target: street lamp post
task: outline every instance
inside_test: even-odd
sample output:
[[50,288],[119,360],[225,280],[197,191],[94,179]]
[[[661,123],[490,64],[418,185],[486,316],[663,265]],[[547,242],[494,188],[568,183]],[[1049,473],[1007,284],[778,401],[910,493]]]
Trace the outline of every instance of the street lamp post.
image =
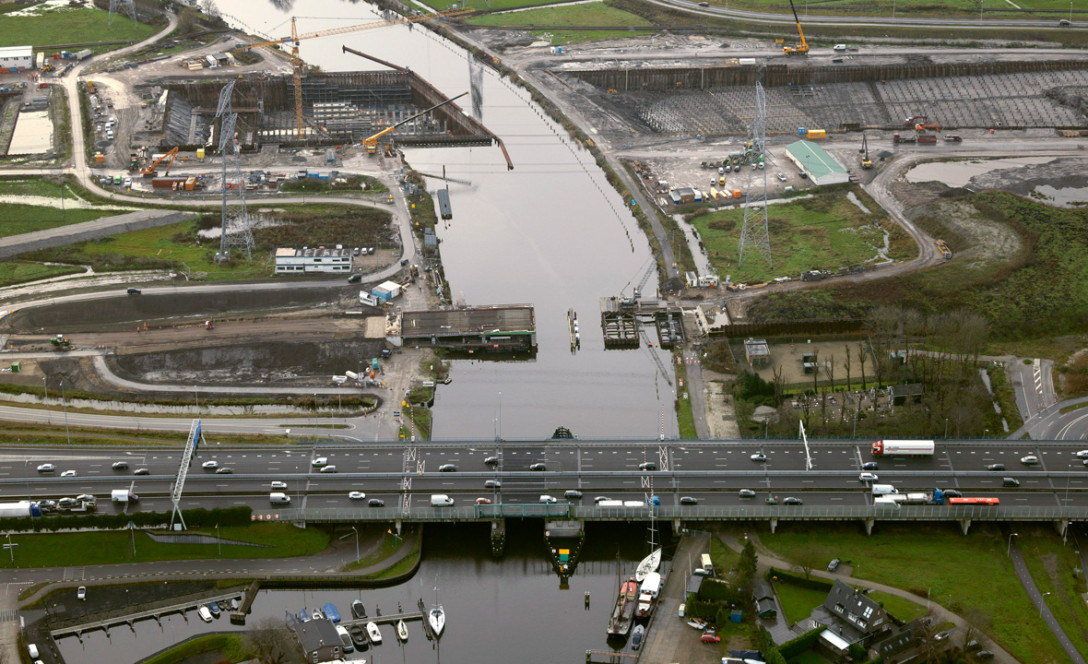
[[1042,618],[1042,609],[1046,602],[1045,597],[1051,595],[1051,592],[1046,592],[1041,595],[1039,607],[1039,614]]
[[353,531],[355,536],[356,554],[356,562],[360,561],[359,538],[359,534],[355,526],[350,527]]
[[1007,554],[1007,556],[1011,557],[1011,544],[1012,538],[1018,536],[1018,533],[1010,533],[1008,541]]
[[62,392],[62,407],[63,407],[66,436],[68,445],[71,445],[70,436],[66,407],[66,400],[63,383],[61,379],[60,384]]

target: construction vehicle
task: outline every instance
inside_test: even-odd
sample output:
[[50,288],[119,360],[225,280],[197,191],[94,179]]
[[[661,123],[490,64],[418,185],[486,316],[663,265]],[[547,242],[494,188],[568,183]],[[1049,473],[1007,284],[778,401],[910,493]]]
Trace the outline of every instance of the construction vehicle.
[[917,131],[933,131],[940,132],[940,125],[937,123],[927,123],[923,122],[915,125],[914,129]]
[[863,140],[862,147],[860,151],[863,155],[861,161],[861,165],[863,169],[872,169],[873,163],[870,157],[867,142],[867,137],[863,132]]
[[631,297],[627,297],[622,295],[624,289],[621,289],[621,295],[618,299],[619,306],[624,307],[632,307],[637,305],[642,296],[642,290],[650,279],[651,275],[657,271],[658,255],[656,251],[650,258],[647,265],[642,274],[637,285],[633,288]]
[[903,136],[896,132],[893,136],[893,144],[917,143],[918,141],[917,137],[909,135]]
[[946,260],[952,258],[952,253],[950,249],[946,243],[941,239],[937,239],[936,244],[938,249]]
[[790,0],[790,4],[793,14],[799,35],[800,43],[794,46],[783,46],[783,53],[787,55],[808,55],[809,47],[805,39],[797,13],[792,1]]
[[406,119],[396,123],[368,137],[363,140],[368,155],[376,155],[378,139],[392,132],[397,128],[430,112],[469,94],[469,91],[452,98],[444,101],[429,108]]
[[147,178],[155,177],[157,174],[155,169],[157,165],[165,160],[169,157],[169,161],[166,166],[164,174],[168,175],[171,167],[178,153],[178,147],[174,147],[173,149],[156,159],[146,168],[141,171],[142,177]]
[[50,340],[51,345],[55,347],[58,350],[69,350],[71,346],[70,339],[62,334],[58,334]]
[[917,115],[908,117],[904,120],[903,127],[913,127],[917,124],[926,122],[928,118],[926,115]]
[[950,134],[946,134],[943,139],[947,142],[962,142],[962,137],[958,135]]
[[232,50],[245,50],[268,46],[291,45],[291,61],[292,65],[297,137],[301,140],[306,138],[305,128],[308,123],[303,112],[303,100],[301,79],[303,63],[299,55],[299,44],[301,40],[383,27],[431,20],[437,18],[450,18],[473,13],[473,10],[460,9],[456,10],[382,21],[372,22],[299,34],[296,25],[296,16],[291,19],[291,36],[275,40],[244,45],[236,47]]

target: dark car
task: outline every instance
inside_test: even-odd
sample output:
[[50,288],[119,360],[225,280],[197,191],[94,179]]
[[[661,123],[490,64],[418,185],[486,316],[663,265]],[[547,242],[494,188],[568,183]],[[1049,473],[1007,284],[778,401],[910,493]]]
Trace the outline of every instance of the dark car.
[[737,495],[741,498],[753,498],[757,495],[755,491],[750,489],[740,489]]
[[996,463],[994,464],[990,464],[986,466],[986,470],[991,471],[1002,471],[1006,470],[1005,465],[1000,463]]
[[406,266],[410,263],[409,259],[405,258],[400,261],[400,265],[402,266]]
[[141,294],[142,291],[139,288],[131,287],[126,290],[127,294],[132,295],[136,295]]
[[485,481],[484,488],[501,488],[502,484],[501,480],[497,479],[490,479]]
[[221,467],[216,470],[216,474],[233,474],[233,472],[232,468],[226,467]]
[[149,469],[147,468],[139,468],[134,471],[134,475],[149,475],[150,473]]
[[457,469],[454,464],[444,464],[439,467],[438,472],[455,472]]
[[570,500],[577,499],[581,499],[583,496],[582,492],[578,490],[568,490],[564,492],[564,498]]
[[373,498],[368,501],[368,507],[384,507],[384,501],[377,498]]
[[784,499],[783,504],[788,505],[802,505],[803,503],[802,499],[794,497],[788,497]]
[[639,464],[638,469],[644,471],[653,471],[657,470],[657,464],[654,462],[646,462]]
[[117,461],[112,464],[112,470],[127,470],[129,466],[128,462],[124,461]]
[[546,471],[546,463],[535,463],[529,466],[530,471]]
[[980,650],[974,654],[975,659],[980,660],[989,660],[994,658],[994,653],[990,651],[986,650]]
[[484,459],[484,463],[487,465],[497,465],[499,462],[499,456],[490,456]]
[[962,492],[958,490],[954,489],[947,489],[942,491],[945,497],[950,498],[959,498],[963,496]]
[[1002,487],[1020,487],[1020,482],[1016,478],[1008,477],[1004,477],[1002,481]]
[[878,470],[879,466],[878,462],[872,461],[861,464],[861,469],[867,471]]
[[349,276],[348,283],[356,283],[360,282],[362,278],[362,274],[357,273]]
[[680,504],[685,505],[693,505],[698,504],[697,498],[689,496],[684,496],[680,498]]

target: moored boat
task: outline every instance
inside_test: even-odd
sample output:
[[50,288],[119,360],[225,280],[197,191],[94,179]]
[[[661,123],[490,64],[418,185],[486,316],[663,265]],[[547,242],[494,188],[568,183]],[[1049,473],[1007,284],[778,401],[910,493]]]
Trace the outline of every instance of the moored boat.
[[399,620],[396,625],[397,635],[398,639],[405,643],[408,639],[408,631],[406,626],[403,620]]
[[641,561],[635,572],[635,578],[640,584],[651,573],[656,572],[660,565],[662,554],[662,549],[658,548],[653,551],[645,558]]
[[632,649],[637,650],[640,648],[645,634],[645,627],[642,625],[637,625],[632,632],[631,641]]
[[438,603],[438,593],[437,578],[436,576],[435,587],[435,602],[428,614],[428,621],[433,631],[436,638],[441,636],[444,629],[446,615],[443,606]]
[[354,600],[351,605],[351,609],[353,617],[357,619],[362,619],[367,617],[366,611],[364,606],[361,600]]
[[323,608],[323,612],[326,618],[330,620],[334,623],[338,623],[342,620],[337,608],[332,602],[324,604]]
[[377,624],[371,621],[366,624],[366,629],[368,636],[372,643],[377,644],[382,644],[382,636]]
[[220,610],[216,602],[210,602],[206,605],[213,617],[218,618],[220,614]]
[[201,605],[198,609],[198,614],[202,621],[208,623],[212,622],[212,614],[207,606]]
[[356,648],[361,650],[367,647],[368,642],[365,629],[360,625],[356,624],[351,626],[349,629],[349,634]]
[[312,620],[320,620],[325,617],[320,610],[315,608],[312,612]]
[[618,595],[617,601],[608,625],[608,634],[612,636],[625,636],[629,633],[637,603],[638,584],[633,577],[622,584]]
[[687,621],[688,625],[692,627],[701,631],[706,629],[707,625],[706,621],[698,618],[692,618]]
[[311,620],[310,613],[305,608],[298,613],[298,617],[301,622],[307,622]]

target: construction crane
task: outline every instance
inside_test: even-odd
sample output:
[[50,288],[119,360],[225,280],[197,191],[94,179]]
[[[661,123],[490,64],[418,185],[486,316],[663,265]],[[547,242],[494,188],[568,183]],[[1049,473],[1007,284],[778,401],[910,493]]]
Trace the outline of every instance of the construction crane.
[[300,140],[305,138],[305,121],[303,112],[301,79],[303,63],[299,55],[299,44],[301,40],[397,25],[431,20],[437,18],[449,18],[473,13],[473,10],[461,9],[455,10],[360,24],[305,33],[300,35],[297,30],[296,17],[291,18],[291,36],[275,40],[239,46],[232,50],[245,50],[273,45],[290,44],[292,48],[291,55],[293,74],[297,135]]
[[650,278],[650,276],[656,272],[658,254],[656,251],[648,261],[648,265],[644,270],[640,279],[636,286],[633,288],[631,297],[623,297],[622,292],[627,288],[621,289],[621,296],[618,301],[619,305],[627,307],[635,306],[641,298],[643,289]]
[[156,173],[155,169],[157,165],[169,157],[169,161],[166,166],[165,170],[165,174],[169,175],[169,171],[178,153],[179,147],[175,147],[157,159],[156,159],[145,169],[141,171],[142,176],[146,178],[151,177],[155,177]]
[[366,147],[367,152],[370,156],[376,153],[377,143],[380,138],[390,133],[397,128],[413,120],[469,94],[469,92],[465,92],[453,98],[446,100],[427,109],[408,118],[390,126],[364,139],[363,143]]
[[783,46],[783,53],[787,55],[808,55],[809,47],[805,39],[797,13],[792,0],[790,0],[790,4],[800,38],[800,43],[795,46]]
[[866,135],[863,132],[863,141],[861,151],[863,154],[861,161],[861,165],[863,169],[872,169],[873,164],[869,154]]

